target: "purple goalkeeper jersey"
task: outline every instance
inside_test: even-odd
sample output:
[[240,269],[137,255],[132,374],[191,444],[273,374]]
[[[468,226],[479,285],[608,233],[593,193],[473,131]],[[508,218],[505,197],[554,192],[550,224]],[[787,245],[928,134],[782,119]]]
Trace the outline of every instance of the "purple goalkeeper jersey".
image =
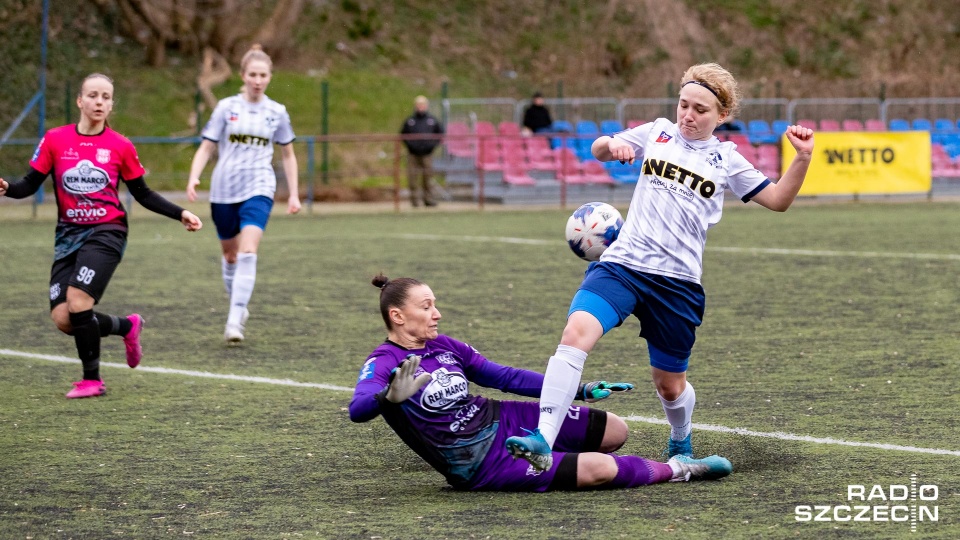
[[[365,422],[381,415],[406,444],[446,477],[451,485],[463,484],[473,476],[493,442],[499,417],[499,401],[469,394],[469,382],[515,394],[534,398],[539,397],[543,381],[543,374],[499,364],[488,360],[468,344],[440,335],[420,349],[407,349],[389,341],[384,342],[369,355],[360,371],[353,398],[349,406],[350,418],[355,422]],[[400,404],[393,404],[384,397],[391,373],[410,354],[419,355],[422,360],[415,376],[428,372],[433,378],[412,397]]]

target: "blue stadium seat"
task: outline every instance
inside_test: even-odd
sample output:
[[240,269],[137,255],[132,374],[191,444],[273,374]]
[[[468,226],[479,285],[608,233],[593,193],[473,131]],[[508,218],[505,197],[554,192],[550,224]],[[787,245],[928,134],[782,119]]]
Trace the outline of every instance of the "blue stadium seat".
[[752,144],[767,144],[776,142],[778,138],[773,132],[767,121],[759,119],[757,120],[751,120],[748,124],[748,135],[749,139]]
[[596,122],[590,121],[579,121],[576,125],[576,133],[581,134],[598,135],[600,132],[597,126]]
[[737,131],[745,133],[747,132],[747,125],[743,121],[734,119],[728,122],[731,131]]
[[925,118],[917,118],[912,121],[911,129],[917,131],[932,131],[932,124],[930,120]]
[[907,120],[903,119],[896,118],[889,121],[889,127],[888,125],[890,131],[910,131],[910,124]]
[[953,135],[957,133],[957,128],[952,120],[944,118],[937,118],[934,123],[933,129],[931,133],[931,142],[935,144],[947,144],[953,142]]
[[623,125],[617,120],[602,120],[600,126],[600,130],[603,135],[611,135],[624,130]]
[[610,162],[604,162],[603,165],[617,183],[637,183],[641,170],[641,164],[637,163],[631,164],[623,164],[615,160]]
[[[573,133],[573,126],[569,121],[561,120],[555,120],[552,125],[551,130],[555,132]],[[553,137],[551,140],[551,148],[559,148],[563,142],[563,138],[559,137]],[[574,144],[572,138],[566,138],[566,142],[565,146],[569,147],[573,147]]]
[[791,122],[787,120],[783,119],[773,120],[771,127],[772,131],[778,138],[784,134],[787,129],[791,124]]

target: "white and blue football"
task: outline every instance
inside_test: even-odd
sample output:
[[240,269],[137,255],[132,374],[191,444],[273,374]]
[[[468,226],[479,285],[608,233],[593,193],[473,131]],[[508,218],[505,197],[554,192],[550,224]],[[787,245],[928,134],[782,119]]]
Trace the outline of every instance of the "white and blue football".
[[616,208],[609,204],[601,202],[590,202],[579,207],[569,218],[566,227],[566,238],[572,251],[580,258],[589,261],[598,261],[601,255],[617,238],[623,224],[622,216]]

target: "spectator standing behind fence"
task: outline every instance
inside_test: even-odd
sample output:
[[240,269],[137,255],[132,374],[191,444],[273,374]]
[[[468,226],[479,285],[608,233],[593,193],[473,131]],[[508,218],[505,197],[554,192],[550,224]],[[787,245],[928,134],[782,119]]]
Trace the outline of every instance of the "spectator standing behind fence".
[[[436,206],[437,202],[434,196],[431,186],[431,180],[433,172],[431,155],[440,142],[440,137],[434,138],[427,138],[422,136],[428,134],[444,134],[442,123],[428,112],[429,102],[427,98],[421,95],[416,97],[414,101],[415,110],[413,114],[406,119],[401,130],[401,135],[412,135],[412,137],[405,137],[403,141],[408,151],[407,172],[411,203],[415,207],[419,206],[421,202],[426,206]],[[420,193],[422,188],[422,197]]]
[[249,315],[248,306],[256,280],[257,251],[268,221],[276,188],[276,177],[273,168],[273,143],[280,144],[282,151],[282,162],[289,193],[287,214],[296,214],[301,208],[298,190],[298,167],[292,144],[295,138],[287,108],[264,95],[273,75],[271,58],[255,44],[241,59],[242,90],[240,94],[223,99],[218,104],[202,133],[203,139],[192,161],[187,189],[188,200],[195,201],[201,174],[216,147],[220,155],[212,175],[210,194],[211,212],[222,247],[222,276],[227,293],[230,297],[230,306],[223,337],[228,344],[238,344],[244,340],[245,325]]
[[22,199],[36,193],[48,176],[53,176],[58,213],[53,260],[49,284],[50,316],[62,333],[73,336],[82,366],[82,377],[66,395],[69,399],[101,396],[107,391],[99,373],[101,338],[110,335],[124,336],[127,365],[136,368],[142,357],[140,337],[144,319],[137,313],[123,317],[94,311],[120,262],[127,244],[128,228],[127,213],[119,199],[118,186],[122,182],[138,202],[149,210],[181,222],[189,232],[199,230],[203,224],[196,215],[170,202],[149,188],[144,180],[145,171],[130,140],[108,127],[107,119],[112,110],[114,91],[112,80],[103,74],[93,73],[83,80],[76,102],[81,114],[78,123],[48,130],[38,145],[30,162],[30,170],[22,180],[10,184],[0,178],[0,196]]
[[545,106],[543,95],[539,92],[534,92],[531,103],[524,111],[523,126],[523,133],[528,134],[551,131],[553,122],[549,109]]

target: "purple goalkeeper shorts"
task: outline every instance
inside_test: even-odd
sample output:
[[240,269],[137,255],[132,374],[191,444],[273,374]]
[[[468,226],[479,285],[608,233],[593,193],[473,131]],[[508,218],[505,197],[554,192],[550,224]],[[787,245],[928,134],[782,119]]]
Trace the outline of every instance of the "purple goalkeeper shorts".
[[505,442],[508,437],[525,433],[521,428],[535,427],[539,421],[539,402],[503,401],[500,405],[500,418],[497,433],[488,453],[480,467],[468,483],[459,489],[475,491],[525,491],[542,492],[550,490],[571,489],[576,488],[576,460],[573,453],[598,451],[606,428],[606,412],[579,406],[571,406],[564,420],[553,450],[553,466],[549,471],[537,472],[525,459],[514,459],[506,449]]

